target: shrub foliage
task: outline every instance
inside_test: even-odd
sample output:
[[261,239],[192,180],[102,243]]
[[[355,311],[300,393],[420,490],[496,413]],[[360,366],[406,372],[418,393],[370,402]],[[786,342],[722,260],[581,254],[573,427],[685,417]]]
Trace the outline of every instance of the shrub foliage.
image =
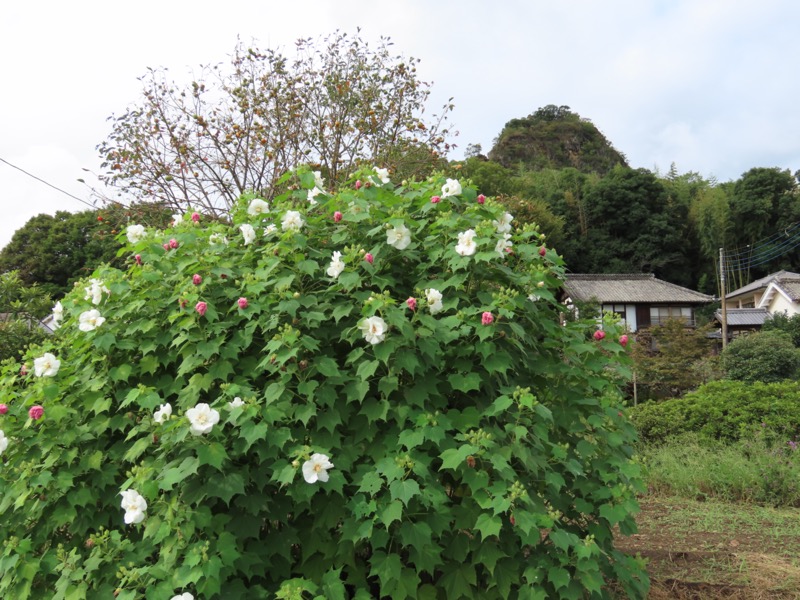
[[630,416],[637,429],[642,440],[646,442],[660,442],[679,434],[695,431],[708,438],[731,441],[749,436],[753,427],[763,424],[771,430],[780,431],[791,437],[800,432],[800,383],[792,381],[773,383],[749,383],[727,380],[709,382],[683,397],[658,403],[652,402],[639,405],[630,409]]
[[0,523],[0,597],[104,597],[161,599],[188,592],[199,598],[607,598],[610,580],[635,598],[646,595],[647,577],[641,564],[614,549],[612,528],[633,533],[639,473],[631,458],[635,432],[619,404],[618,388],[628,361],[613,324],[595,340],[593,322],[562,322],[555,296],[564,267],[533,225],[512,229],[501,206],[444,177],[396,186],[379,171],[360,171],[336,196],[313,192],[320,175],[301,169],[284,178],[291,190],[267,206],[251,196],[240,199],[231,225],[188,214],[170,231],[128,229],[127,271],[104,267],[63,300],[63,322],[54,339],[28,353],[24,364],[6,362],[0,384],[8,412],[1,416]]

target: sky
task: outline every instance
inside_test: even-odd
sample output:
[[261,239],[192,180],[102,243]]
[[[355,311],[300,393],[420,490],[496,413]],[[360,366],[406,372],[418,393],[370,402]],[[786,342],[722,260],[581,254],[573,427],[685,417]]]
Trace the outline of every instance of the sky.
[[[109,116],[121,114],[141,97],[140,78],[149,67],[165,67],[178,80],[185,80],[203,64],[226,62],[238,40],[291,53],[298,37],[319,38],[338,30],[354,34],[357,27],[366,41],[390,36],[398,53],[420,59],[419,78],[432,83],[431,111],[453,98],[452,126],[459,132],[451,159],[461,158],[468,144],[480,144],[486,153],[508,120],[523,117],[548,104],[563,105],[591,120],[634,167],[667,172],[673,162],[680,173],[695,172],[721,182],[735,180],[753,166],[800,170],[800,82],[794,61],[800,54],[800,4],[794,0],[499,0],[302,0],[152,1],[131,2],[41,0],[6,4],[0,24],[0,248],[9,242],[15,230],[36,214],[87,209],[101,160],[95,148],[110,134]],[[23,173],[19,168],[68,193],[62,193]]]

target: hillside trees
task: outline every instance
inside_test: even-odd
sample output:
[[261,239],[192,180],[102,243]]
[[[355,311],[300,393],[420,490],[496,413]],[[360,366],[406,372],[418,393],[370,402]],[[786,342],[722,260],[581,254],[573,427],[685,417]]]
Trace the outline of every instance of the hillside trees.
[[560,168],[573,167],[585,172],[607,173],[616,165],[628,166],[625,157],[615,149],[595,125],[570,110],[568,106],[546,105],[527,117],[509,121],[500,133],[488,157],[506,167],[513,168],[521,166],[528,169]]
[[186,85],[172,81],[165,69],[150,69],[142,79],[143,98],[114,120],[110,137],[98,146],[106,170],[101,179],[124,194],[145,200],[157,200],[174,209],[201,207],[208,215],[224,215],[242,193],[253,190],[268,199],[277,194],[277,176],[301,163],[316,163],[332,188],[361,161],[389,168],[397,180],[413,175],[428,175],[450,148],[447,117],[453,106],[447,103],[438,115],[425,114],[431,86],[417,78],[417,59],[392,54],[390,39],[383,38],[375,49],[359,37],[336,32],[320,42],[302,38],[296,44],[294,55],[237,44],[228,67],[219,64],[203,66],[200,76]]

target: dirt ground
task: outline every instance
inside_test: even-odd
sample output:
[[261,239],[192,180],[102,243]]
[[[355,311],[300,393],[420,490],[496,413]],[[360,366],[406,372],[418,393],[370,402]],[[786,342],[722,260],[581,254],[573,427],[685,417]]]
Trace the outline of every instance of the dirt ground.
[[631,554],[639,554],[648,559],[648,570],[652,583],[650,600],[673,598],[698,600],[723,598],[740,600],[783,599],[800,599],[800,510],[778,510],[738,505],[647,497],[639,499],[642,511],[636,518],[640,533],[627,537],[619,536],[617,546]]

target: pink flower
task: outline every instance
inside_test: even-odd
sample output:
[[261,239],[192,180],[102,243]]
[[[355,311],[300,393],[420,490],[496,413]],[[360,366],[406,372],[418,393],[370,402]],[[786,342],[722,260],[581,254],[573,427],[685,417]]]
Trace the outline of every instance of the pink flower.
[[164,242],[163,247],[166,251],[168,251],[170,250],[170,246],[169,243],[165,243]]
[[29,410],[29,417],[33,420],[38,420],[42,418],[44,413],[43,407],[39,405],[33,405]]
[[539,250],[539,254],[542,258],[543,257],[546,255],[546,250],[545,246],[541,246]]
[[415,298],[413,297],[409,297],[406,301],[407,306],[413,311],[415,311],[416,310],[417,302]]
[[362,187],[362,182],[359,180],[358,179],[355,183],[355,189],[358,190]]
[[433,196],[430,201],[435,204],[440,202],[441,199],[440,196]]
[[136,254],[134,258],[137,265],[142,265],[142,259],[140,254]]
[[176,239],[173,238],[169,240],[169,247],[173,249],[177,249],[179,246],[179,244]]
[[493,314],[491,312],[485,311],[487,312],[483,312],[481,321],[483,325],[490,325],[494,320]]
[[7,413],[8,411],[8,406],[5,404],[0,404],[0,415],[3,415]]
[[238,305],[240,309],[244,309],[247,308],[248,304],[248,300],[244,297],[240,297],[238,300]]
[[200,214],[196,212],[193,212],[191,216],[191,220],[196,223],[200,221]]
[[485,202],[485,196],[482,194],[481,194],[477,196],[477,202],[480,204],[484,204]]
[[200,316],[202,316],[206,313],[207,309],[207,303],[202,301],[201,301],[196,304],[195,309]]
[[628,341],[628,336],[625,334],[623,334],[619,339],[620,344],[624,347],[627,345]]
[[192,278],[192,283],[195,285],[199,285],[202,281],[202,277],[198,274],[194,274]]
[[596,330],[593,335],[594,339],[598,341],[602,340],[605,336],[605,332],[601,330]]
[[20,368],[20,375],[24,377],[25,376],[28,374],[28,370],[27,366],[23,364]]
[[371,264],[373,264],[374,258],[372,254],[370,253],[366,253],[364,256],[364,260]]
[[343,216],[341,212],[339,211],[335,211],[333,216],[334,222],[339,222],[342,220]]

